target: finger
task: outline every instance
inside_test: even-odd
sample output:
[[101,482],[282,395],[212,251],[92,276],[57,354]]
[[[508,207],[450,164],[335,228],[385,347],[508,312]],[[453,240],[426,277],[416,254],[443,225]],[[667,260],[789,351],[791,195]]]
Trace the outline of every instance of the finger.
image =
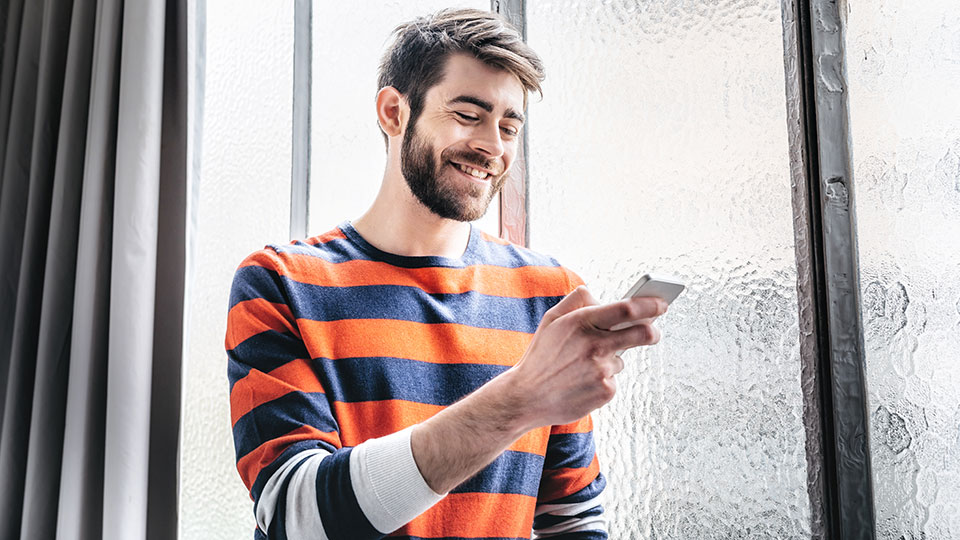
[[587,307],[582,310],[582,315],[585,325],[604,330],[612,330],[616,328],[623,328],[624,323],[631,325],[639,323],[645,319],[653,319],[663,314],[666,310],[666,302],[659,298],[653,297],[635,297],[604,305]]
[[613,356],[612,365],[612,370],[610,376],[618,374],[624,369],[625,365],[623,360],[619,352]]
[[656,320],[656,318],[650,318],[646,319],[642,319],[637,321],[633,321],[621,323],[609,328],[610,331],[615,331],[620,330],[634,326],[638,324],[649,324]]
[[634,347],[641,346],[654,345],[660,341],[661,333],[659,329],[652,324],[646,323],[642,323],[619,331],[611,332],[606,339],[606,343],[611,349],[619,352]]
[[585,286],[581,285],[575,289],[545,313],[545,314],[540,324],[547,324],[557,319],[566,314],[588,306],[594,306],[598,304],[597,300],[595,299]]

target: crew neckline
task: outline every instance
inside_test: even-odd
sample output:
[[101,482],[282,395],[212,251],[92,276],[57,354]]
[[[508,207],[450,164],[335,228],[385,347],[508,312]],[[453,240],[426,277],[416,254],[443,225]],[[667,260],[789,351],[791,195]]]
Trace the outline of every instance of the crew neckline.
[[459,267],[466,266],[465,259],[475,251],[480,238],[479,230],[474,224],[470,223],[470,232],[466,249],[460,257],[447,257],[435,255],[421,256],[411,256],[401,255],[384,251],[372,245],[355,229],[350,221],[343,221],[338,227],[350,241],[366,254],[375,259],[395,265],[408,267],[415,266],[436,266]]

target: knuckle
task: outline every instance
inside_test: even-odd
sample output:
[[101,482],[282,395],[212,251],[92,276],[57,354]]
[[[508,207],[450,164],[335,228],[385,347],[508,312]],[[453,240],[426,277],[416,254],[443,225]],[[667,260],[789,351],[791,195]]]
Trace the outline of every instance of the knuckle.
[[632,320],[640,318],[638,314],[638,309],[634,303],[628,301],[621,303],[620,308],[620,314],[623,318],[627,319]]
[[654,343],[653,339],[654,337],[654,331],[653,327],[649,324],[642,324],[637,326],[638,332],[640,333],[640,337],[643,343],[648,344]]
[[595,360],[604,356],[605,356],[608,350],[604,343],[598,340],[591,340],[587,347],[586,353],[588,358]]

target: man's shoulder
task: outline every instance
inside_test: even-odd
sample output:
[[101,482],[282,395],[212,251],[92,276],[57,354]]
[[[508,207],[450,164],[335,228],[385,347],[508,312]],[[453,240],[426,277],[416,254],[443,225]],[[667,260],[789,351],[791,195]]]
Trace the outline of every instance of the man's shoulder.
[[577,274],[562,264],[554,257],[481,231],[480,236],[481,242],[477,251],[480,264],[498,266],[507,269],[513,269],[523,274],[524,281],[532,281],[555,284],[559,282],[566,283],[564,294],[584,283]]
[[515,243],[503,238],[498,237],[481,230],[479,234],[480,240],[477,256],[485,259],[491,264],[498,264],[504,266],[530,266],[561,267],[560,263],[554,257]]
[[246,256],[237,267],[238,275],[251,268],[295,279],[301,276],[322,273],[324,268],[335,263],[347,261],[356,257],[348,243],[347,238],[341,228],[337,227],[323,234],[303,239],[296,239],[287,243],[268,244]]

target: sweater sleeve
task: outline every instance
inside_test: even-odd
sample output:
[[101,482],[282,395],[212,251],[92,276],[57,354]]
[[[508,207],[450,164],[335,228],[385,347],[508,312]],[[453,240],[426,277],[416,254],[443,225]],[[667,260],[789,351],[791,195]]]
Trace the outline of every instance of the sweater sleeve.
[[284,284],[283,266],[276,253],[268,248],[249,256],[236,272],[231,291],[225,345],[227,351],[231,416],[238,471],[253,500],[258,538],[283,539],[292,538],[377,540],[408,522],[443,498],[429,489],[413,459],[407,430],[351,447],[342,446],[337,422],[298,329]]
[[598,464],[592,431],[592,418],[588,416],[577,422],[551,428],[535,514],[534,525],[535,538],[556,538],[586,540],[608,539],[601,501],[601,495],[606,483]]

